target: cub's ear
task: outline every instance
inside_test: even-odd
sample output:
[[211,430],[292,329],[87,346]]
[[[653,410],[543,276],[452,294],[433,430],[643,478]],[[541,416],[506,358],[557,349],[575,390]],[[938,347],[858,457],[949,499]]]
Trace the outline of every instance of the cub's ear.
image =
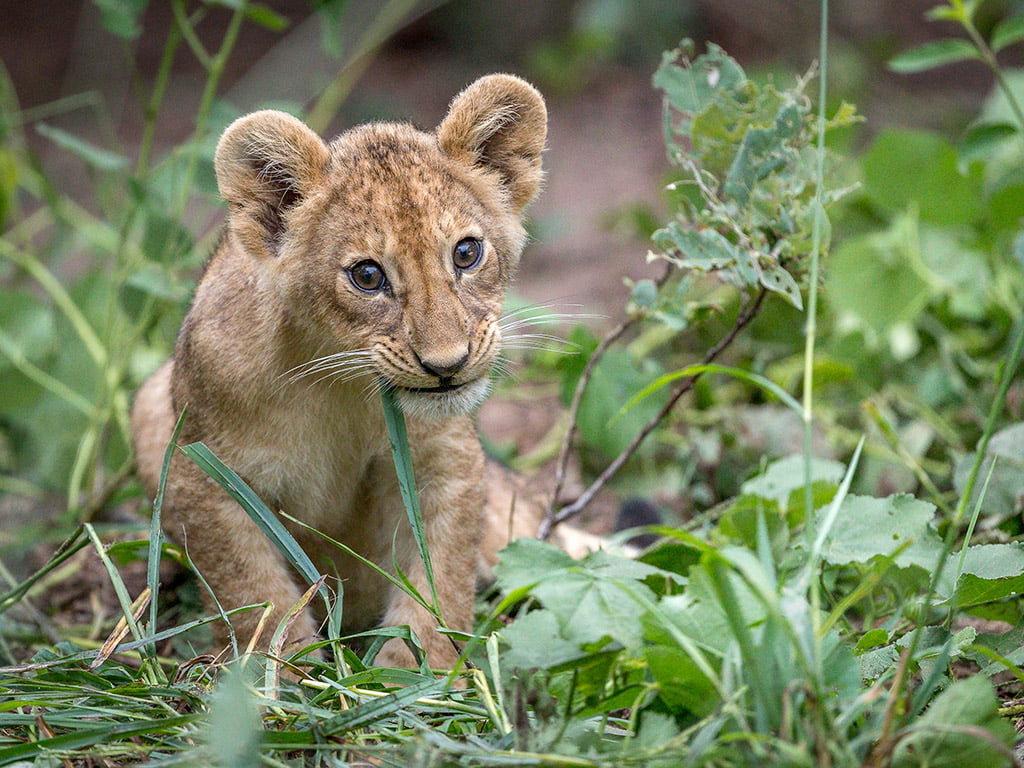
[[512,75],[496,74],[480,78],[455,97],[446,116],[436,131],[441,149],[451,157],[497,174],[515,213],[520,213],[536,196],[542,179],[541,158],[547,131],[547,116],[544,101],[539,92],[525,81]]
[[257,256],[273,255],[285,225],[284,220],[286,212],[323,182],[329,158],[329,151],[325,142],[297,118],[279,111],[265,109],[239,118],[225,130],[216,148],[215,169],[221,195],[230,207],[228,226],[249,252]]

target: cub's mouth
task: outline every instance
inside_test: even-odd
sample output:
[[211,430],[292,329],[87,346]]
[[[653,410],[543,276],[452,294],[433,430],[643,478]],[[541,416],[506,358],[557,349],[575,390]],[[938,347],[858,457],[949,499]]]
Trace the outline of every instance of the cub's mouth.
[[430,387],[412,387],[390,384],[390,389],[395,393],[399,405],[406,414],[432,417],[446,417],[471,412],[483,402],[490,390],[490,379],[485,376],[460,383],[443,383]]
[[453,383],[440,385],[432,387],[409,387],[395,386],[394,388],[398,390],[415,393],[436,394],[457,391],[476,382],[474,380],[470,381],[457,384]]

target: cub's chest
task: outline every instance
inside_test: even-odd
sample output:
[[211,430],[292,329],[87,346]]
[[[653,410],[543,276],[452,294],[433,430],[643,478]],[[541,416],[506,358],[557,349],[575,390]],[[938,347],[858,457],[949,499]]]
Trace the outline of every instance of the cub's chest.
[[305,395],[300,392],[260,409],[258,416],[243,425],[235,443],[240,449],[239,464],[245,467],[247,479],[265,499],[274,501],[289,513],[311,524],[325,517],[336,518],[342,511],[351,507],[371,467],[390,455],[382,417],[376,404],[363,399],[327,398]]

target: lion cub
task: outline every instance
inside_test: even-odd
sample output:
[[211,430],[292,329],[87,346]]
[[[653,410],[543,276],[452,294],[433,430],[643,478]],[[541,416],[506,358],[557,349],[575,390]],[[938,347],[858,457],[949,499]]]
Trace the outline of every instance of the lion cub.
[[[440,606],[449,628],[471,630],[476,567],[482,538],[507,540],[508,509],[491,509],[485,519],[484,457],[469,414],[483,399],[501,342],[499,320],[504,290],[516,268],[525,239],[521,216],[539,189],[547,120],[543,99],[531,85],[510,75],[483,76],[455,98],[446,117],[432,134],[401,123],[357,126],[327,144],[297,119],[277,111],[260,111],[235,121],[221,137],[214,162],[220,191],[229,208],[224,236],[204,273],[178,338],[174,355],[139,391],[131,417],[140,475],[150,494],[156,491],[163,454],[179,412],[189,407],[181,443],[203,441],[274,509],[281,509],[391,571],[395,562],[425,596],[429,594],[410,527],[404,515],[377,392],[389,387],[405,413]],[[166,489],[164,526],[184,546],[225,609],[270,600],[276,625],[302,592],[287,563],[241,508],[184,456],[175,455]],[[427,612],[377,575],[300,527],[290,529],[321,571],[341,578],[346,632],[381,625],[410,625],[434,667],[451,667],[458,655]],[[392,639],[377,657],[382,664],[412,666],[413,656],[401,642]],[[318,630],[313,616],[304,615],[292,627],[291,638],[311,640]],[[247,611],[234,618],[241,640],[254,634],[259,611]]]

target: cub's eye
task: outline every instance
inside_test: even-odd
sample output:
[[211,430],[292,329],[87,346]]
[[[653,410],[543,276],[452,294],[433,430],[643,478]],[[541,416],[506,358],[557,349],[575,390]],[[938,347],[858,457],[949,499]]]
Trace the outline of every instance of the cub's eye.
[[355,287],[361,291],[369,293],[374,293],[379,291],[387,285],[387,279],[381,266],[373,260],[362,260],[347,270],[350,280]]
[[453,251],[453,263],[460,270],[470,270],[478,265],[482,257],[484,250],[483,242],[476,238],[465,238],[458,242]]

